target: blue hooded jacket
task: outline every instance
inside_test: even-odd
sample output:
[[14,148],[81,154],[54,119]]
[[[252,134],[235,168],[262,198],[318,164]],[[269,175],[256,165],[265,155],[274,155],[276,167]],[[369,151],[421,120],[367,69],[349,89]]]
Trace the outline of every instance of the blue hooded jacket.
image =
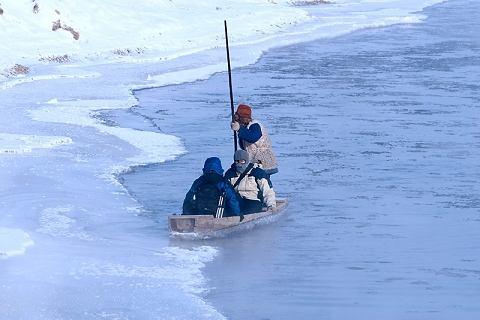
[[220,159],[216,157],[213,157],[206,159],[203,169],[203,175],[194,181],[184,200],[183,207],[183,214],[199,214],[193,211],[195,207],[194,202],[194,197],[199,187],[200,186],[206,183],[215,184],[217,188],[225,197],[225,216],[232,215],[240,216],[240,208],[237,196],[231,185],[223,176],[223,170]]

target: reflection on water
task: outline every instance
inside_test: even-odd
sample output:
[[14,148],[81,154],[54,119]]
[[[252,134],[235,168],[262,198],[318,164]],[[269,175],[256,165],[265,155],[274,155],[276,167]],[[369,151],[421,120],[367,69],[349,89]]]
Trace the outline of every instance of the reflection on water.
[[[427,10],[428,20],[423,24],[367,30],[336,39],[282,48],[266,54],[256,65],[234,71],[235,100],[252,104],[255,116],[268,126],[280,163],[280,172],[272,178],[278,194],[289,197],[290,205],[281,221],[224,239],[201,242],[220,248],[220,255],[206,270],[213,288],[207,297],[226,316],[233,319],[333,319],[362,318],[411,319],[469,318],[480,313],[476,299],[480,293],[480,186],[480,131],[479,127],[480,113],[480,3],[469,1],[451,1]],[[189,152],[174,162],[140,168],[123,177],[125,185],[151,212],[152,218],[165,226],[163,236],[167,236],[166,216],[179,211],[184,194],[201,171],[204,158],[220,155],[226,168],[230,163],[233,150],[229,121],[228,89],[226,74],[219,74],[206,81],[137,92],[141,104],[133,111],[149,119],[164,131],[182,137]],[[181,243],[184,247],[197,244]]]

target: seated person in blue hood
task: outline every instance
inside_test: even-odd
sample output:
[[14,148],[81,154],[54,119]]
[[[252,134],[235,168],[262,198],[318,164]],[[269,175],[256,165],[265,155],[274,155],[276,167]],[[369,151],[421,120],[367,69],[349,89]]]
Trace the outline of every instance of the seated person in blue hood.
[[237,197],[229,181],[225,180],[223,177],[223,170],[220,159],[216,157],[213,157],[206,159],[203,169],[203,175],[194,181],[183,202],[183,215],[215,215],[219,204],[219,199],[223,194],[224,198],[225,208],[223,216],[236,216],[240,215],[240,209]]

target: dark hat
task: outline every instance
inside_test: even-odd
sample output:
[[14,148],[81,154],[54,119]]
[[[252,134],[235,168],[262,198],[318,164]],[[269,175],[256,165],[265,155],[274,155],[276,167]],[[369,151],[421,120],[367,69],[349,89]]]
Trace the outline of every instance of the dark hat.
[[234,156],[234,160],[245,160],[248,164],[250,161],[248,152],[242,149],[238,149],[240,150],[235,151]]
[[[249,159],[249,155],[247,151],[240,149],[236,151],[234,155],[235,165],[237,172],[241,173],[245,171],[248,167],[250,162]],[[238,160],[244,160],[244,162],[243,163]]]
[[211,158],[207,158],[204,164],[203,171],[203,173],[215,172],[219,174],[219,175],[223,175],[223,170],[220,159],[217,157],[209,157]]

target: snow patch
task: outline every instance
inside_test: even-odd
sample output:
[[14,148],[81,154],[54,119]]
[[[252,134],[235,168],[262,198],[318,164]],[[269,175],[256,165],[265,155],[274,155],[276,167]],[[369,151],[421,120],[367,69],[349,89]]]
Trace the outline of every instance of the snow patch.
[[5,133],[0,133],[0,154],[18,154],[31,153],[35,149],[46,149],[53,148],[58,146],[71,144],[73,143],[72,139],[68,137],[56,136],[47,136],[29,135],[25,135]]
[[82,78],[97,78],[101,76],[101,74],[95,72],[91,73],[85,73],[77,70],[75,74],[66,74],[66,73],[51,75],[45,75],[27,76],[23,75],[15,78],[9,79],[3,79],[3,85],[0,86],[0,88],[4,90],[12,88],[19,85],[36,81],[49,80],[65,79]]
[[48,208],[42,210],[40,217],[40,226],[36,231],[42,233],[52,236],[57,237],[77,238],[77,239],[90,241],[93,240],[93,237],[85,232],[80,230],[75,227],[76,223],[76,220],[68,215],[69,214],[71,215],[74,208],[71,206],[64,207],[60,207]]
[[29,234],[19,229],[12,229],[8,228],[0,227],[0,259],[5,259],[9,258],[13,256],[22,255],[26,252],[26,248],[34,244],[34,241],[30,238]]
[[72,272],[72,275],[79,277],[87,275],[90,276],[103,277],[105,276],[161,280],[161,284],[170,284],[181,287],[184,292],[191,294],[199,294],[208,291],[205,287],[206,281],[201,271],[207,262],[212,261],[218,253],[218,249],[207,246],[202,246],[190,250],[176,247],[168,247],[153,255],[165,258],[171,262],[170,264],[160,264],[152,266],[146,266],[115,264],[107,263],[103,264],[95,263],[85,264],[76,271]]
[[165,257],[169,260],[175,263],[177,266],[182,267],[190,265],[195,265],[199,268],[204,267],[205,263],[213,260],[218,254],[218,249],[210,246],[201,246],[190,250],[177,247],[168,247],[162,252],[155,254],[157,255]]
[[139,149],[139,153],[136,155],[127,159],[129,164],[125,166],[120,165],[112,168],[109,174],[117,174],[128,168],[128,165],[134,165],[163,162],[172,159],[186,152],[180,138],[158,132],[143,131],[129,128],[115,127],[108,126],[97,119],[93,117],[98,110],[119,109],[128,108],[136,104],[137,100],[130,94],[127,100],[84,100],[60,101],[56,98],[52,99],[47,102],[48,106],[30,111],[30,115],[34,120],[48,122],[70,124],[93,127],[99,131],[105,133],[115,136]]
[[[221,64],[209,65],[202,67],[191,69],[187,69],[155,75],[148,75],[148,86],[155,87],[159,87],[168,85],[179,84],[187,82],[191,82],[201,80],[208,79],[212,74],[225,71],[225,64],[223,63]],[[142,89],[146,87],[146,85],[140,85],[134,88],[137,89]]]

